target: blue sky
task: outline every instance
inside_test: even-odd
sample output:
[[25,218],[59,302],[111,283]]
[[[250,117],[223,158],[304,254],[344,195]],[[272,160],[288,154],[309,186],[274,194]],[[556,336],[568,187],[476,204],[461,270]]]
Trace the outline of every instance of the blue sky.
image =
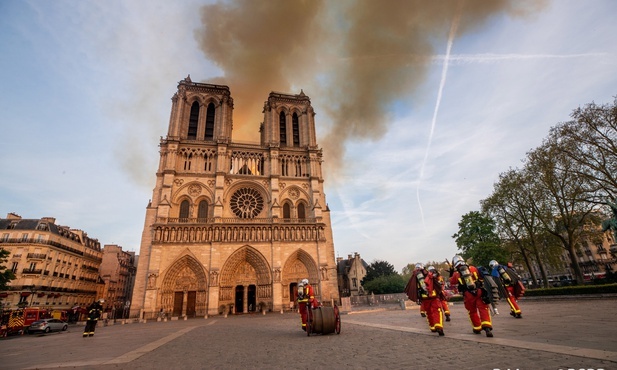
[[[368,262],[378,259],[392,263],[398,271],[408,263],[449,259],[457,252],[453,236],[462,214],[479,209],[479,201],[489,195],[500,172],[519,166],[527,151],[539,145],[551,126],[569,119],[570,111],[589,102],[608,103],[617,95],[617,22],[617,2],[609,0],[547,2],[526,16],[516,17],[498,12],[479,25],[449,38],[450,22],[432,39],[433,53],[424,63],[426,72],[416,85],[388,104],[387,127],[380,135],[346,140],[342,167],[334,174],[326,173],[326,196],[331,209],[336,253],[341,256],[357,252]],[[199,10],[204,1],[4,1],[0,2],[0,130],[3,144],[0,153],[0,216],[12,211],[26,218],[55,217],[59,224],[81,229],[104,244],[119,244],[126,250],[139,250],[146,206],[152,195],[158,163],[158,137],[166,135],[172,97],[178,81],[190,74],[194,81],[225,81],[225,66],[218,65],[200,49],[194,33],[201,28]],[[340,62],[333,58],[328,66],[297,74],[288,86],[266,86],[256,105],[262,105],[269,91],[304,92],[310,96],[315,110],[318,135],[326,137],[333,121],[322,86]],[[239,90],[229,83],[233,97]],[[256,125],[251,141],[258,141]],[[327,166],[329,148],[324,148]]]

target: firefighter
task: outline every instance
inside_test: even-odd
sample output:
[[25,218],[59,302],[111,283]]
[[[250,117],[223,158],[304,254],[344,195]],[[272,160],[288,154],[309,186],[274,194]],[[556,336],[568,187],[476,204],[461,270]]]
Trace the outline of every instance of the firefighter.
[[483,278],[475,266],[468,265],[460,255],[455,255],[452,261],[453,267],[450,271],[450,285],[458,284],[458,289],[463,295],[464,305],[468,312],[472,326],[473,333],[479,334],[484,330],[487,337],[493,337],[491,317],[489,310],[489,306],[490,300],[488,296],[488,292],[483,288]]
[[[424,307],[429,327],[432,332],[437,332],[439,336],[444,336],[443,325],[443,311],[440,297],[443,293],[439,277],[432,272],[428,269],[421,268],[416,270],[415,276],[416,278],[416,284],[419,293],[422,298],[422,306]],[[435,270],[433,266],[433,271]]]
[[302,325],[301,323],[302,330],[306,331],[306,327],[308,318],[308,310],[313,308],[317,308],[319,305],[318,301],[315,298],[314,290],[308,279],[303,279],[298,285],[298,304]]
[[490,260],[489,265],[492,270],[491,275],[500,281],[505,289],[505,297],[510,307],[510,315],[516,318],[522,318],[522,312],[517,302],[518,299],[522,294],[519,283],[519,278],[515,271],[508,267],[501,265],[495,260]]
[[418,262],[415,266],[411,276],[404,291],[407,293],[408,298],[420,306],[420,314],[422,317],[426,317],[426,303],[423,298],[426,298],[426,294],[422,291],[418,285],[417,280],[417,275],[419,271],[424,269],[424,265]]
[[443,277],[437,270],[434,266],[430,266],[426,269],[430,272],[436,277],[441,287],[440,291],[441,291],[440,297],[441,305],[442,310],[444,315],[447,322],[451,321],[449,307],[447,301],[447,297],[444,290],[445,286],[445,281]]
[[91,304],[88,308],[88,317],[84,331],[83,337],[92,337],[94,334],[96,325],[102,313],[104,300],[101,299]]

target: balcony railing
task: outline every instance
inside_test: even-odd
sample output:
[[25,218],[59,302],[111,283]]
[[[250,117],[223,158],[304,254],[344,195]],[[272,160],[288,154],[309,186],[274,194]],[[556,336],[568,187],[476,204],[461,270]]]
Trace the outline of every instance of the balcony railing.
[[30,259],[37,259],[41,260],[46,259],[47,255],[46,254],[36,253],[28,253],[27,258]]
[[157,217],[157,223],[162,224],[308,224],[317,223],[322,221],[322,217],[314,218],[251,218],[223,217],[207,218],[173,218]]
[[73,253],[83,256],[84,255],[83,251],[70,247],[61,243],[56,242],[51,240],[43,240],[31,238],[29,239],[13,238],[11,239],[0,239],[0,243],[15,244],[36,244],[49,245]]
[[40,275],[42,273],[42,269],[33,269],[25,268],[22,270],[22,274],[35,274]]

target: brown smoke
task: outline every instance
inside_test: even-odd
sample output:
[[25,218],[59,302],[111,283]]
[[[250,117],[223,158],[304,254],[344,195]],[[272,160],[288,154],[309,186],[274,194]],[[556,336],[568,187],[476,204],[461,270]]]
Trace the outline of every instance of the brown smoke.
[[[302,86],[314,102],[316,92],[327,106],[315,106],[316,112],[325,111],[331,119],[330,130],[320,144],[324,149],[329,176],[341,166],[345,151],[345,143],[351,140],[375,140],[381,138],[388,128],[388,106],[393,102],[414,92],[426,76],[431,60],[435,53],[434,44],[445,45],[452,21],[459,17],[457,37],[479,26],[492,16],[503,14],[518,16],[540,9],[544,1],[496,0],[460,0],[456,1],[404,0],[267,0],[237,0],[204,6],[201,11],[203,29],[196,31],[197,39],[205,55],[223,69],[225,74],[218,82],[229,85],[235,100],[234,117],[234,134],[242,138],[255,137],[264,102],[271,90],[297,94]],[[307,86],[313,86],[317,91],[306,91]],[[316,118],[317,126],[326,125]]]

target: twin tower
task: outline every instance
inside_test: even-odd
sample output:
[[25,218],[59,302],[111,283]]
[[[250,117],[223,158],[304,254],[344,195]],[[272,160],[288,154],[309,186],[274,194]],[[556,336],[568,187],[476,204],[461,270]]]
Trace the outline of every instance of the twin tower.
[[154,317],[162,310],[173,316],[204,317],[210,315],[264,311],[279,311],[293,306],[297,296],[297,282],[304,278],[309,279],[322,302],[338,301],[337,275],[330,216],[323,190],[322,152],[317,145],[313,110],[309,97],[303,94],[291,95],[271,92],[264,106],[264,120],[260,128],[260,142],[253,144],[232,142],[233,100],[228,86],[192,82],[189,77],[179,82],[173,98],[168,134],[160,143],[160,159],[152,199],[147,208],[139,255],[139,262],[130,313],[147,319]]

